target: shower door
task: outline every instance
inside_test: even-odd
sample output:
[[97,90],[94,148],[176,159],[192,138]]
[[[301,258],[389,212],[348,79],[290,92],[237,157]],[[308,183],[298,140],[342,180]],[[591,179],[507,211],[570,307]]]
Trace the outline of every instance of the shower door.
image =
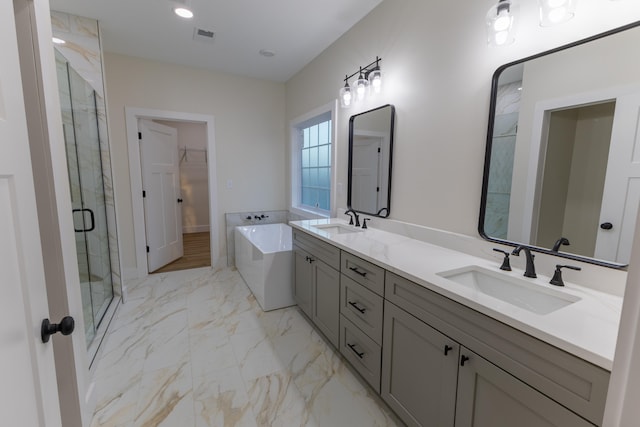
[[[56,62],[71,195],[73,221],[76,239],[76,244],[87,346],[89,348],[96,337],[96,332],[114,296],[113,289],[109,248],[99,131],[96,103],[98,96],[91,86],[73,69],[62,55],[56,51]],[[95,354],[89,354],[91,361]]]

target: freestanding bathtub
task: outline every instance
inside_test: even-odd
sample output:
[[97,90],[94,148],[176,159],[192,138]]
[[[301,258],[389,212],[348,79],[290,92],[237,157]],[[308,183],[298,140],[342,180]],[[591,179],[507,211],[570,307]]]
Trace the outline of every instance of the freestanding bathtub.
[[241,226],[235,227],[235,262],[238,270],[263,310],[267,311],[294,305],[292,285],[292,228],[285,224],[266,224],[264,225]]

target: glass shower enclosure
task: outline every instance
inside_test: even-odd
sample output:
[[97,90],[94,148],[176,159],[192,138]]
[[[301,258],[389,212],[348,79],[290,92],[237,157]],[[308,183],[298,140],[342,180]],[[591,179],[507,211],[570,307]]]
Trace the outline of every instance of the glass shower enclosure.
[[94,354],[89,354],[90,362],[94,357],[98,347],[90,345],[96,340],[96,333],[114,297],[108,234],[98,118],[98,110],[96,102],[104,102],[88,83],[83,79],[60,53],[56,50],[56,63],[69,179],[72,204],[72,212],[78,262],[87,348],[95,348]]

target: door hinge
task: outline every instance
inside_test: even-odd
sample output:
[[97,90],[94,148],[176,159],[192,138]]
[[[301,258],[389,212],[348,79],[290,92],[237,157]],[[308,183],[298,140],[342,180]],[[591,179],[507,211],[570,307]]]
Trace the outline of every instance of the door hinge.
[[149,253],[150,251],[150,250],[149,246],[146,246],[146,252]]
[[380,191],[380,187],[377,187],[376,190],[378,193]]
[[140,132],[138,132],[138,139],[141,140],[142,140],[142,133]]
[[377,152],[380,153],[381,152],[381,148],[379,147],[378,146]]
[[144,189],[142,192],[142,197],[145,198],[146,198],[146,192]]

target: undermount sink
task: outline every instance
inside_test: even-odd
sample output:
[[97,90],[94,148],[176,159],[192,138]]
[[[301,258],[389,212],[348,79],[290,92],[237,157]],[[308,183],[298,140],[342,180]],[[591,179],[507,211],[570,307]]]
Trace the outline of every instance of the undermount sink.
[[498,271],[494,271],[477,266],[469,266],[436,274],[440,276],[476,291],[537,314],[548,314],[581,300],[579,297],[567,294],[550,288],[546,288],[519,278],[512,277]]
[[362,232],[363,230],[354,226],[350,226],[339,224],[323,224],[319,225],[313,225],[312,227],[322,230],[330,234],[345,234],[349,233]]

